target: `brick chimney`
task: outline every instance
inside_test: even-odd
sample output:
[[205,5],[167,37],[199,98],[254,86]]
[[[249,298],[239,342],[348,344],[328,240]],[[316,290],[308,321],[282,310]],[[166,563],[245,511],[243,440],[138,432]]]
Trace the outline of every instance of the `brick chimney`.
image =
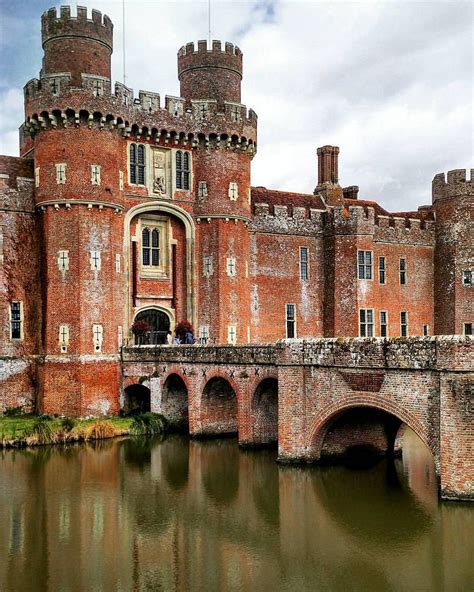
[[326,145],[317,149],[318,161],[318,186],[327,183],[338,184],[338,161],[339,147]]

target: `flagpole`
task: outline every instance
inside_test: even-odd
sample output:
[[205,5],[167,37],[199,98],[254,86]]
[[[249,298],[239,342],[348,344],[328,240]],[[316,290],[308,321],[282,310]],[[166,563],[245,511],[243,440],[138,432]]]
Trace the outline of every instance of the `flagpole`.
[[209,49],[211,49],[211,0],[208,0],[208,33],[209,45]]
[[126,51],[125,46],[126,42],[125,25],[125,0],[122,0],[122,18],[123,40],[123,84],[126,85]]

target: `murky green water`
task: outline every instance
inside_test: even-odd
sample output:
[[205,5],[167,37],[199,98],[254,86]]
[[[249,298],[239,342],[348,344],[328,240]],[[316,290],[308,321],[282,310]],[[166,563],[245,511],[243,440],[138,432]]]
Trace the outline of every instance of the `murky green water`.
[[383,462],[370,470],[356,471],[341,467],[299,468],[277,466],[274,451],[241,452],[234,440],[193,441],[175,435],[163,441],[106,441],[92,445],[4,452],[0,457],[0,591],[191,591],[392,591],[474,591],[474,506],[467,504],[439,504],[437,497],[432,459],[413,435],[405,449],[404,458],[393,471]]

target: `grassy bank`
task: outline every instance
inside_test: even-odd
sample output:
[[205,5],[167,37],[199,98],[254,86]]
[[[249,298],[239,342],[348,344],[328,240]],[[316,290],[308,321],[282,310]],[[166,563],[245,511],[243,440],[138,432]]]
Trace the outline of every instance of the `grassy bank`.
[[128,435],[134,419],[129,417],[124,418],[116,417],[97,419],[67,419],[30,415],[22,415],[20,416],[0,416],[0,448],[28,446],[47,444],[54,444],[83,441]]

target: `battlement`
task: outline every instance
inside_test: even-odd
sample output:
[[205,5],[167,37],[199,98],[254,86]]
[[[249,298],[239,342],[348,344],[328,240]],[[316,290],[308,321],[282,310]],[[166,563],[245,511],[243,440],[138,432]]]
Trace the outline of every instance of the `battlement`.
[[104,44],[112,51],[113,43],[113,25],[109,17],[92,8],[91,19],[88,18],[87,7],[77,6],[77,17],[71,16],[71,7],[62,5],[58,16],[56,8],[51,8],[42,15],[41,23],[42,25],[42,41],[43,49],[50,40],[66,37],[81,37],[91,39]]
[[456,169],[447,172],[447,176],[445,173],[440,173],[435,176],[432,183],[432,199],[433,203],[438,199],[460,197],[470,195],[474,196],[474,169],[470,169],[470,179],[467,178],[467,170],[463,169]]
[[322,232],[324,221],[325,211],[307,206],[285,205],[262,203],[255,203],[254,208],[254,216],[249,228],[250,231],[266,232],[287,234],[288,233],[299,235],[313,235]]
[[201,40],[197,42],[197,49],[194,42],[190,42],[180,48],[178,52],[178,78],[186,70],[208,66],[219,67],[230,69],[242,76],[242,53],[238,46],[226,41],[223,49],[221,40],[213,40],[211,48],[208,49],[207,40]]

